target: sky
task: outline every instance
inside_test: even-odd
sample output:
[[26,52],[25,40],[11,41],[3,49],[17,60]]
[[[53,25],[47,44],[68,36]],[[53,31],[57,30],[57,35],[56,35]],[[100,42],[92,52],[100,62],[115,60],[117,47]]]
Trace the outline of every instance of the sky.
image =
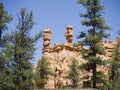
[[[48,27],[52,30],[51,45],[54,45],[54,42],[61,43],[59,44],[66,42],[64,35],[66,29],[66,25],[72,25],[73,27],[74,36],[73,38],[73,42],[75,42],[80,41],[75,37],[77,36],[79,31],[81,31],[85,29],[85,26],[82,26],[81,23],[82,18],[78,15],[81,15],[79,14],[85,12],[84,8],[79,4],[77,4],[77,0],[0,0],[1,4],[2,2],[4,6],[6,11],[8,11],[9,14],[13,16],[13,20],[12,21],[8,26],[9,30],[13,30],[15,29],[15,25],[17,25],[17,15],[19,12],[21,8],[25,8],[29,11],[32,10],[33,12],[34,20],[35,24],[32,30],[31,35],[34,35]],[[120,8],[119,10],[120,4],[120,0],[101,0],[101,2],[105,7],[104,14],[105,12],[104,16],[106,23],[107,24],[112,27],[112,30],[111,30],[106,33],[110,33],[112,35],[108,38],[111,40],[114,40],[117,35],[117,30],[120,30]],[[36,47],[37,49],[34,56],[35,57],[33,63],[34,64],[37,62],[42,54],[43,41],[42,37],[36,44]]]

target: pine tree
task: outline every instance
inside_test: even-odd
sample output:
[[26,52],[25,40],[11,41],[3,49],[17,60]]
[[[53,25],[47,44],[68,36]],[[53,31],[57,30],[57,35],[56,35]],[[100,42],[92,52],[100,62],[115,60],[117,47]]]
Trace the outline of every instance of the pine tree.
[[[7,23],[8,23],[12,20],[12,16],[8,14],[8,13],[4,8],[3,4],[1,2],[0,4],[0,40],[2,37],[2,35],[5,29],[6,31],[7,27]],[[1,44],[1,43],[0,42],[0,44]]]
[[10,76],[11,71],[10,70],[8,64],[9,64],[9,60],[6,60],[4,54],[4,50],[6,46],[7,40],[8,39],[5,33],[5,30],[8,30],[7,25],[12,19],[12,16],[8,14],[8,13],[5,9],[2,3],[0,3],[0,90],[7,90],[9,87],[9,90],[13,90],[13,86],[14,87],[12,83],[12,80]]
[[76,58],[72,57],[71,60],[71,64],[68,66],[70,70],[69,70],[67,78],[71,80],[72,84],[71,87],[73,88],[77,88],[79,80],[79,73],[78,66],[78,62]]
[[[118,42],[116,46],[114,51],[113,52],[113,59],[111,60],[110,67],[110,71],[111,75],[110,73],[110,78],[109,78],[112,85],[111,86],[111,90],[119,90],[120,86],[119,88],[120,80],[120,75],[119,77],[120,71],[119,72],[120,67],[120,42]],[[119,32],[120,32],[119,30],[118,32],[119,36],[120,34]]]
[[[41,32],[36,35],[37,36],[32,37],[31,38],[30,33],[34,24],[33,19],[33,14],[31,10],[29,13],[28,13],[25,8],[22,8],[20,11],[19,15],[18,16],[18,23],[16,27],[16,30],[12,32],[9,36],[9,43],[8,41],[9,48],[7,50],[12,53],[9,53],[8,56],[5,52],[6,57],[7,58],[10,60],[10,68],[12,71],[12,77],[15,88],[15,90],[33,90],[34,86],[33,85],[33,80],[32,65],[31,60],[33,59],[34,51],[36,50],[35,48],[35,44],[38,39],[42,36],[42,33]],[[8,51],[4,51],[6,52]]]
[[85,66],[88,71],[91,70],[93,71],[93,80],[92,78],[93,84],[93,88],[96,88],[97,78],[97,69],[96,71],[97,65],[102,65],[102,59],[98,56],[96,55],[99,54],[103,54],[104,52],[104,50],[100,44],[100,43],[103,38],[107,38],[109,35],[105,33],[105,31],[110,29],[110,27],[109,26],[105,24],[105,21],[103,17],[103,11],[104,7],[105,6],[101,5],[100,0],[78,0],[78,4],[80,4],[86,9],[86,13],[83,14],[82,12],[81,17],[86,18],[82,21],[82,25],[85,25],[87,30],[83,31],[81,31],[78,37],[79,38],[85,38],[79,43],[82,45],[86,45],[84,46],[88,47],[88,52],[86,56],[85,54],[85,50],[82,50],[83,56],[85,56],[86,60],[88,60]]
[[37,67],[35,73],[35,84],[37,89],[45,88],[46,82],[47,84],[48,76],[53,74],[52,70],[51,70],[49,61],[43,56],[42,58],[41,56],[41,58],[37,64]]
[[11,67],[11,63],[12,59],[11,57],[13,53],[13,49],[10,44],[6,44],[6,46],[1,50],[0,54],[2,58],[2,59],[4,62],[4,68],[2,68],[0,78],[0,90],[9,90],[7,89],[12,90],[17,90],[15,88],[15,84],[13,83],[13,79],[12,75],[13,77],[13,72]]
[[118,79],[117,71],[120,67],[120,44],[119,42],[116,46],[116,47],[113,53],[113,60],[111,62],[111,78],[113,81]]

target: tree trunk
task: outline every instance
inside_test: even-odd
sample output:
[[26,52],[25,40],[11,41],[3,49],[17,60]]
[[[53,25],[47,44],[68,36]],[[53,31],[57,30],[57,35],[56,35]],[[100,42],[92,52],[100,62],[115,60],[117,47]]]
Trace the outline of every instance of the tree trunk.
[[2,28],[0,26],[0,39],[1,41],[2,33]]
[[93,66],[93,88],[96,88],[96,78],[97,80],[96,75],[97,77],[96,72],[97,74],[96,67],[96,63],[94,63]]

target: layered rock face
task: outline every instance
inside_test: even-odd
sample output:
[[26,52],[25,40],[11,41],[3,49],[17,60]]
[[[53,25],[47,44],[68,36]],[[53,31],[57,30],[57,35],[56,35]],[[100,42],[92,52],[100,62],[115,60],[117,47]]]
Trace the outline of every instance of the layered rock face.
[[[52,89],[56,88],[60,88],[62,86],[70,85],[71,83],[71,81],[67,79],[63,79],[65,78],[63,77],[67,75],[69,70],[68,66],[71,62],[71,58],[74,57],[78,60],[79,64],[79,65],[83,63],[87,63],[86,62],[83,58],[80,52],[82,48],[87,49],[86,47],[80,47],[82,46],[77,47],[73,46],[73,27],[71,25],[67,25],[69,26],[66,26],[65,36],[67,41],[68,42],[66,42],[62,44],[54,43],[54,46],[50,46],[51,34],[51,30],[48,28],[44,30],[44,35],[43,40],[44,38],[43,47],[43,55],[48,59],[50,63],[50,67],[51,67],[54,73],[54,75],[53,76],[49,76],[49,79],[47,83],[46,87]],[[105,42],[100,42],[101,44],[105,49],[105,54],[103,55],[97,55],[99,56],[105,60],[108,60],[112,58],[112,53],[115,48],[116,45],[119,41],[120,43],[120,39],[119,38],[115,38],[117,39],[113,41],[107,40],[103,41]],[[85,75],[89,75],[89,77],[93,76],[92,75],[92,70],[91,73],[86,73],[85,71],[81,71],[79,72],[80,78],[87,76]],[[101,70],[105,71],[108,76],[109,72],[107,68],[103,66],[101,67],[102,66],[97,66],[97,71],[101,71]],[[82,86],[83,84],[83,83],[81,80],[79,83],[79,86]],[[90,78],[87,78],[87,80],[90,79]]]

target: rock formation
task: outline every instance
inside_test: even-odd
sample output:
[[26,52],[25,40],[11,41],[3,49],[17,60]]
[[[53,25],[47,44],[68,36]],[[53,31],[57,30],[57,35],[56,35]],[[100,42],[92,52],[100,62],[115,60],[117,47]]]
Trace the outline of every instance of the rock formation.
[[[49,60],[50,64],[50,66],[54,72],[54,75],[49,77],[49,79],[47,83],[46,87],[52,89],[56,88],[60,88],[62,86],[70,85],[71,83],[71,81],[67,79],[62,78],[67,75],[69,70],[68,66],[71,62],[71,57],[75,57],[78,60],[79,64],[79,65],[83,63],[86,63],[82,56],[82,54],[80,52],[82,48],[87,49],[86,47],[77,46],[73,46],[73,42],[72,44],[73,38],[73,29],[72,31],[73,27],[70,25],[69,24],[66,28],[65,35],[67,42],[62,44],[54,43],[54,46],[50,46],[51,32],[52,31],[48,28],[44,30],[44,35],[43,40],[44,38],[43,49],[43,55]],[[112,53],[115,48],[116,45],[119,41],[120,43],[120,39],[118,37],[117,39],[113,41],[107,40],[99,42],[101,43],[101,44],[105,49],[105,54],[103,55],[98,55],[104,60],[108,60],[112,58]],[[86,80],[90,79],[91,76],[92,78],[92,71],[89,73],[84,72],[86,71],[81,71],[79,72],[80,78],[82,78],[88,76],[90,77],[88,78],[86,78]],[[105,71],[108,76],[109,72],[107,68],[103,66],[101,67],[102,66],[97,66],[97,71],[101,71],[101,70]],[[83,83],[81,80],[79,83],[79,86],[82,86],[83,84]]]
[[67,39],[68,43],[72,43],[73,37],[73,29],[72,31],[73,27],[71,25],[67,25],[65,33],[66,41]]
[[43,44],[43,52],[48,52],[49,51],[51,47],[50,46],[51,35],[52,33],[50,29],[48,28],[47,27],[44,31],[43,40],[44,41]]

